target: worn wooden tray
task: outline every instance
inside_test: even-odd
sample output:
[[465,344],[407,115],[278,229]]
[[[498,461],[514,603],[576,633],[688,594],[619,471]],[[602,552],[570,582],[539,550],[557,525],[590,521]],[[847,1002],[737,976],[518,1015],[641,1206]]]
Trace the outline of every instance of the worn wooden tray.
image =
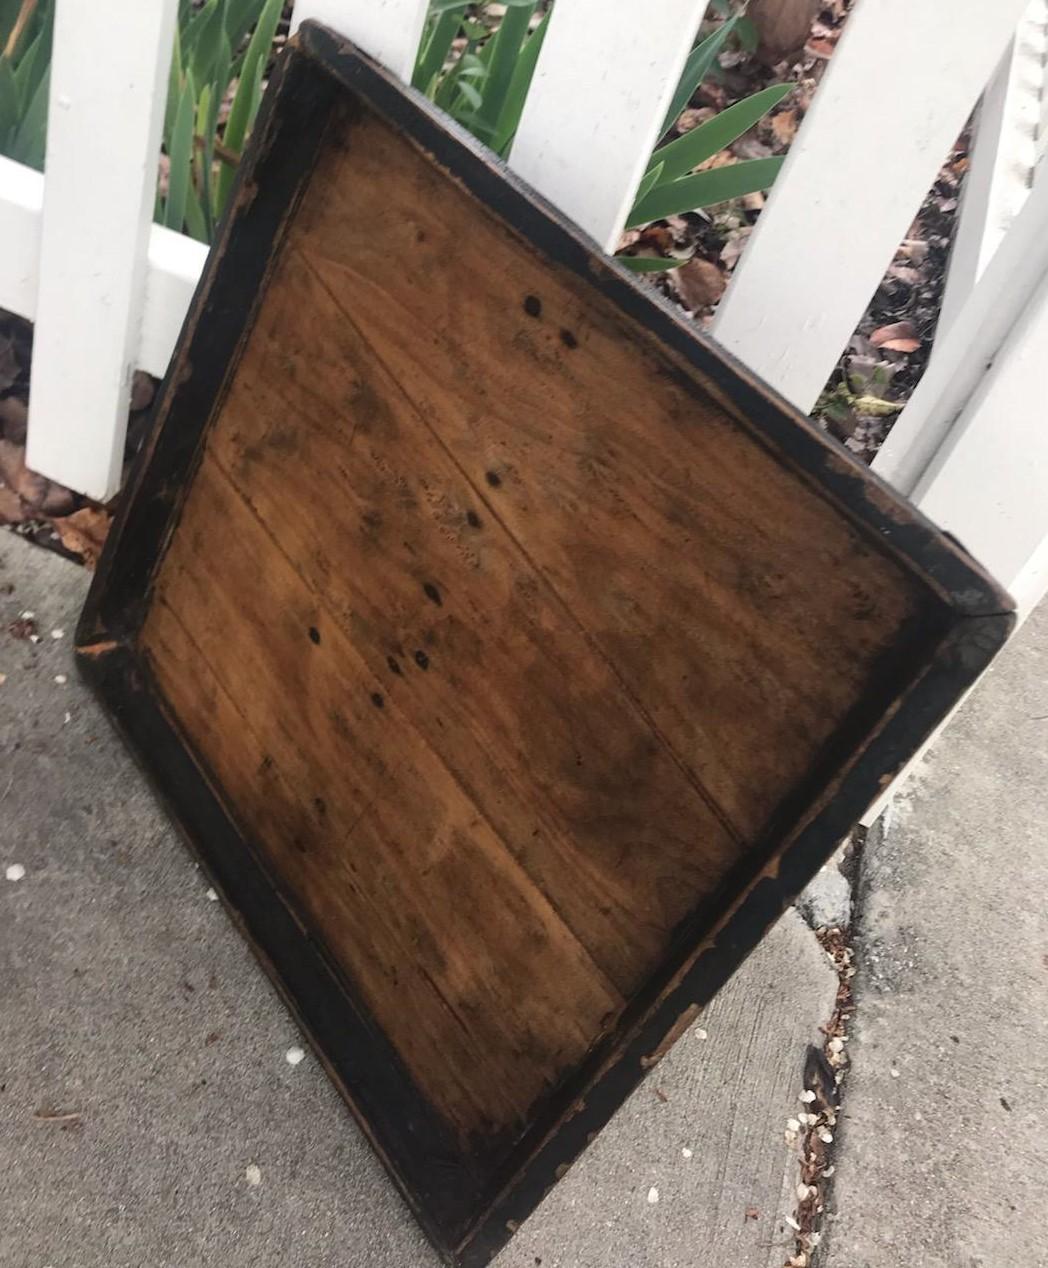
[[434,1242],[456,1263],[484,1264],[706,1002],[992,656],[1010,628],[1009,601],[962,551],[608,259],[425,102],[321,27],[305,27],[272,82],[231,215],[213,252],[158,405],[156,425],[108,546],[78,634],[79,658]]

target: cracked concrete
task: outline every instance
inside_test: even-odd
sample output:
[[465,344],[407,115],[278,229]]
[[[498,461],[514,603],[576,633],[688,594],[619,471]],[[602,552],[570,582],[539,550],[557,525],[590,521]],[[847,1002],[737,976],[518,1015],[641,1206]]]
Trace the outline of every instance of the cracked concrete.
[[838,1136],[833,1218],[828,1225],[820,1268],[1045,1268],[1048,1153],[1048,607],[1043,604],[1010,644],[930,753],[863,853],[856,938],[855,1018],[849,1050],[851,1060]]

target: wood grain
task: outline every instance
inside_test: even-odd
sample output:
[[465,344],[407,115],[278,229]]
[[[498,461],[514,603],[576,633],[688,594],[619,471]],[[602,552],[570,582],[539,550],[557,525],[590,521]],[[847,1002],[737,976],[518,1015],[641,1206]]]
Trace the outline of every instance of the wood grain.
[[668,953],[681,922],[717,891],[848,715],[919,604],[895,565],[863,542],[814,489],[796,479],[681,368],[576,280],[557,272],[377,117],[364,114],[329,143],[289,234],[161,568],[140,642],[170,708],[309,929],[314,930],[399,1052],[412,1078],[464,1139],[520,1130],[543,1099],[613,1030],[623,1010]]
[[801,481],[612,304],[595,298],[582,281],[554,268],[435,168],[421,163],[410,142],[369,116],[327,152],[296,222],[293,248],[307,256],[342,310],[360,324],[373,359],[386,368],[425,425],[433,430],[489,515],[505,524],[607,658],[630,697],[641,703],[682,764],[691,768],[742,840],[753,840],[868,685],[880,659],[918,609],[917,586],[838,514],[818,489]]

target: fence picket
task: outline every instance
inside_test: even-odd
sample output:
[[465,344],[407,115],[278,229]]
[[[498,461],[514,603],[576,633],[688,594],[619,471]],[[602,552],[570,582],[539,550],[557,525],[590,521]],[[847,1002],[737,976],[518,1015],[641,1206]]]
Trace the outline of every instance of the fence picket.
[[937,344],[958,317],[972,291],[1028,197],[1039,156],[1040,117],[1046,82],[1045,63],[1048,32],[1048,0],[1030,0],[1014,37],[982,99],[978,113],[969,171],[966,177],[956,233],[950,257],[948,275],[936,335]]
[[802,410],[810,411],[940,166],[1013,35],[1028,0],[921,0],[859,0],[715,320],[714,337]]
[[1048,342],[1048,273],[1043,273],[1033,295],[914,492],[914,500],[934,521],[953,533],[1011,591],[1023,618],[1048,591],[1048,437],[1040,408],[1044,379],[1044,350]]
[[116,492],[120,479],[130,382],[140,329],[157,164],[178,0],[110,0],[102,23],[95,6],[59,0],[55,21],[27,456],[29,467],[100,500]]
[[406,82],[410,81],[428,9],[428,0],[296,0],[292,16],[292,34],[304,20],[313,19],[323,23],[347,38]]
[[0,307],[31,319],[36,311],[40,228],[44,185],[43,176],[34,170],[0,156],[0,244]]
[[159,377],[165,374],[184,319],[207,258],[208,248],[195,240],[158,225],[153,225],[149,237],[144,305],[136,361],[137,367]]
[[[959,314],[937,342],[933,358],[873,462],[874,469],[900,491],[912,496],[1006,341],[1016,321],[1033,296],[1041,278],[1048,276],[1048,237],[1043,230],[1048,221],[1048,182],[1038,182]],[[1010,443],[1006,429],[1000,437],[1002,444]],[[967,534],[957,531],[963,541]]]
[[607,0],[557,0],[508,163],[515,171],[608,250],[614,250],[707,4],[707,0],[660,0],[640,14],[634,5],[610,4]]

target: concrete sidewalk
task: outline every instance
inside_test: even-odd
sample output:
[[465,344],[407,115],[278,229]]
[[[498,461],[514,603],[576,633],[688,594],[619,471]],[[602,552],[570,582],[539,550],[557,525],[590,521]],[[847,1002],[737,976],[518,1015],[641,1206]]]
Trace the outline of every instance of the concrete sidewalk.
[[[71,638],[88,579],[80,569],[0,532],[0,804],[0,1264],[5,1268],[431,1268],[437,1261],[312,1055],[292,1066],[285,1055],[303,1041],[71,666]],[[1048,925],[1044,911],[1048,876],[1048,610],[1025,628],[941,743],[885,833],[867,848],[859,896],[856,1001],[829,1219],[814,1264],[832,1268],[1042,1268],[1048,1121]],[[797,1159],[782,1137],[787,1118],[796,1115],[805,1050],[833,1009],[837,980],[809,928],[792,911],[495,1262],[502,1268],[776,1268],[792,1255]],[[7,627],[29,609],[41,642],[12,638]]]
[[827,1224],[823,1268],[1046,1268],[1048,1204],[1048,605],[1042,605],[1002,654],[890,811],[882,834],[872,837],[864,858],[857,901],[855,1017],[832,1201],[837,1216]]
[[[5,1268],[430,1268],[438,1262],[312,1055],[293,1067],[284,1055],[303,1040],[171,828],[71,664],[72,635],[88,579],[79,568],[0,532],[0,786],[0,1264]],[[783,1138],[784,1123],[797,1109],[805,1050],[832,1011],[837,979],[807,926],[792,911],[498,1259],[499,1267],[693,1268],[697,1265],[779,1268],[794,1242],[783,1217],[794,1209],[797,1161]],[[25,610],[33,611],[41,642],[11,638],[7,626]]]

